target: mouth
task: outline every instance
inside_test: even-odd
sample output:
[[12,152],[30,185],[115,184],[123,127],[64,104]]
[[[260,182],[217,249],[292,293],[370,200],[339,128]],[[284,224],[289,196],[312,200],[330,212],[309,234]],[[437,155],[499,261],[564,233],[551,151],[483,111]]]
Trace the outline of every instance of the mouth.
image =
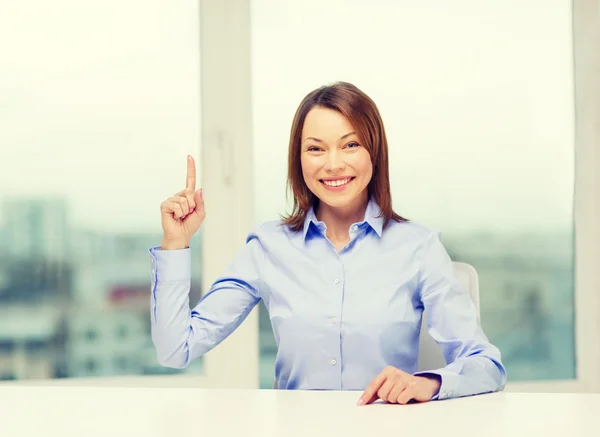
[[347,187],[347,186],[356,178],[352,176],[350,177],[336,178],[320,179],[321,184],[327,189],[337,191],[341,190]]

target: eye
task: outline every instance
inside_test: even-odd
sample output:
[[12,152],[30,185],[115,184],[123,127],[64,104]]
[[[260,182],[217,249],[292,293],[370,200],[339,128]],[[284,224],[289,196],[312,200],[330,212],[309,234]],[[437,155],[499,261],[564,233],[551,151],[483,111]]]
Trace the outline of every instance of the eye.
[[356,142],[351,142],[347,144],[346,147],[351,148],[352,148],[361,147],[359,146],[361,145]]
[[316,146],[309,146],[307,149],[307,151],[311,152],[320,151],[321,149],[320,147]]

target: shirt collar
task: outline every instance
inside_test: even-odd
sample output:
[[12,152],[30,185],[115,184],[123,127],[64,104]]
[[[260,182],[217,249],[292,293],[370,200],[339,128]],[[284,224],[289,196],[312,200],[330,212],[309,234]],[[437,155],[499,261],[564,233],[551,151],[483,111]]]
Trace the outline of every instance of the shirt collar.
[[[363,221],[355,223],[355,225],[362,226],[367,225],[371,227],[377,234],[380,238],[382,235],[383,225],[384,219],[381,213],[381,210],[376,202],[370,197],[365,213],[365,216]],[[325,223],[317,219],[312,205],[306,215],[303,228],[303,237],[305,241],[310,229],[312,223],[319,231],[324,232],[326,228]]]

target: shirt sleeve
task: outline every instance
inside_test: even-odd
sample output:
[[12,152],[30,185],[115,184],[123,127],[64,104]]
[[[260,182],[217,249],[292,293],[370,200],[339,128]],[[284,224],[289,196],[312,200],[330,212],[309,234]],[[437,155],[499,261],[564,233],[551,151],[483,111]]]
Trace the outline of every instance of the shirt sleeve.
[[250,237],[235,259],[202,297],[194,308],[190,310],[189,295],[191,280],[191,256],[190,249],[174,250],[162,250],[156,247],[149,250],[152,271],[151,284],[151,334],[159,363],[165,367],[184,368],[192,361],[210,351],[234,331],[245,319],[259,301],[259,292],[262,282],[260,278],[259,266],[264,256],[264,251],[258,239]]
[[420,294],[427,316],[427,330],[440,347],[448,365],[441,369],[416,373],[417,376],[437,375],[441,380],[440,390],[433,399],[453,398],[503,390],[506,383],[506,370],[502,363],[499,349],[489,342],[480,325],[476,307],[468,293],[458,281],[455,275],[451,260],[441,242],[437,233],[432,233],[424,247],[420,277]]

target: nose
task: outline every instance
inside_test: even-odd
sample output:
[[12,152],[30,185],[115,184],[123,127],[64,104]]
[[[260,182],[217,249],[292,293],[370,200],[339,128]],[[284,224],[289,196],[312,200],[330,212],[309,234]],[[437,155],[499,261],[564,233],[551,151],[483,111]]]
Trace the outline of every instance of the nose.
[[345,168],[345,164],[340,152],[332,148],[327,155],[325,166],[325,170],[331,173],[336,173],[341,171]]

